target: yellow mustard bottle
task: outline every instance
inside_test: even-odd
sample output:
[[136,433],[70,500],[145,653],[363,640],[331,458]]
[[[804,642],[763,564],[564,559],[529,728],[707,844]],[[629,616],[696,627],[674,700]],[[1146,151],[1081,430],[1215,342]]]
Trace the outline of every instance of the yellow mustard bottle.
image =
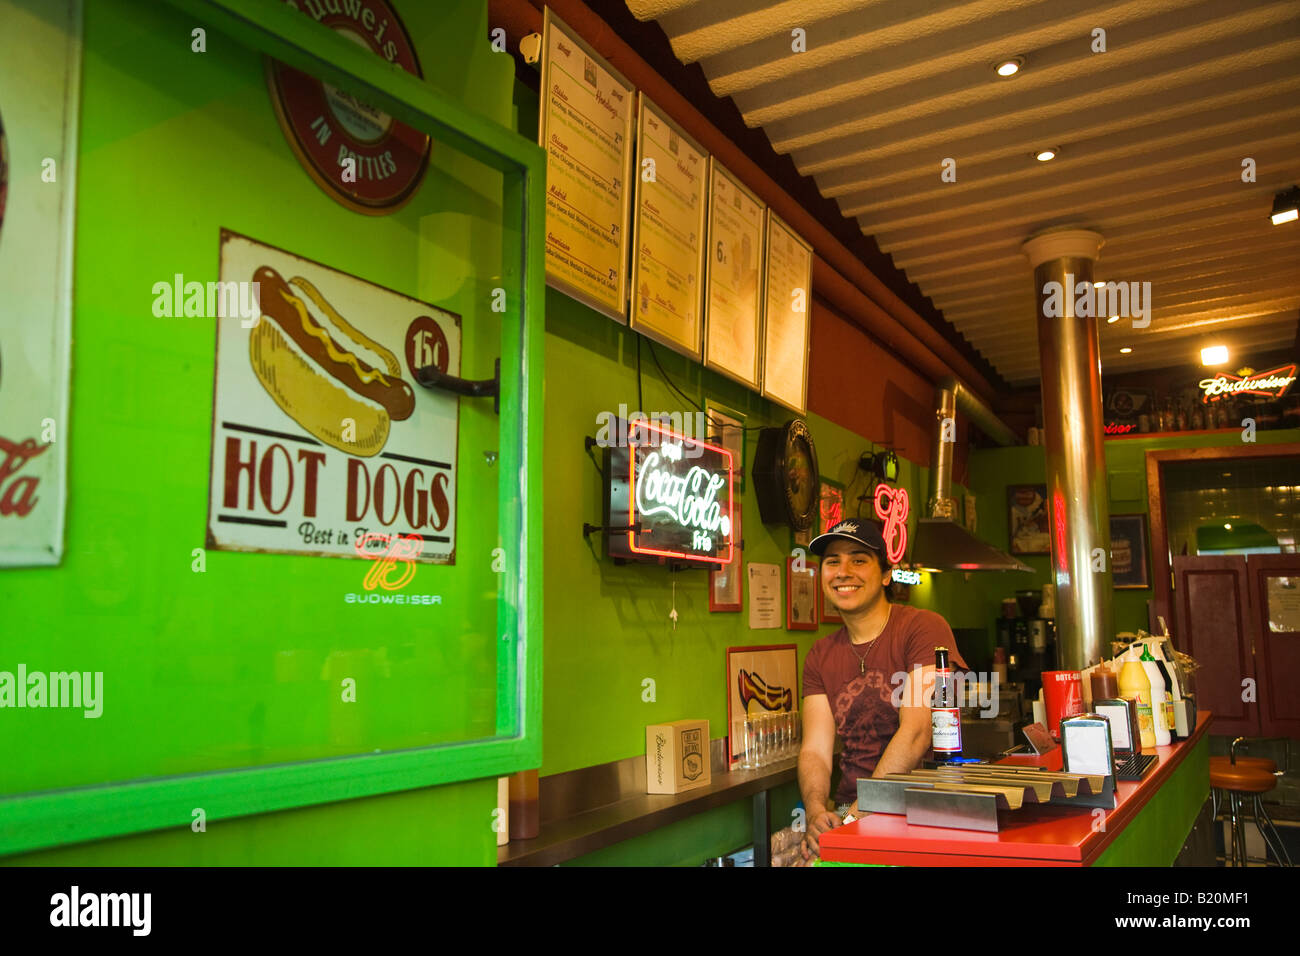
[[1155,750],[1156,740],[1150,682],[1134,650],[1130,649],[1125,655],[1118,681],[1119,691],[1122,697],[1135,700],[1137,704],[1138,721],[1141,747],[1142,751]]

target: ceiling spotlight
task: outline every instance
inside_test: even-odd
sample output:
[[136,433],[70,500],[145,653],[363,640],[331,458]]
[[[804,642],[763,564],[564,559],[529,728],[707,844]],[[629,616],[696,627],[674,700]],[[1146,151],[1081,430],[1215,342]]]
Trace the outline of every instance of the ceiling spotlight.
[[1059,151],[1057,148],[1048,148],[1037,151],[1034,155],[1036,159],[1041,162],[1046,162],[1055,158]]
[[1200,352],[1201,358],[1201,362],[1203,366],[1215,366],[1224,364],[1229,361],[1229,353],[1227,347],[1222,345],[1203,347]]
[[1115,315],[1107,319],[1107,324],[1113,324],[1119,321],[1119,316]]
[[1094,281],[1093,285],[1096,288],[1101,288],[1105,286],[1105,281]]
[[1300,187],[1292,186],[1291,188],[1277,194],[1274,200],[1271,217],[1272,224],[1277,225],[1300,218]]
[[1121,354],[1128,354],[1133,351],[1131,347],[1124,347],[1119,350]]
[[997,74],[1003,78],[1014,76],[1020,71],[1024,64],[1025,60],[1023,56],[1017,56],[998,62],[994,67]]
[[1233,526],[1229,523],[1225,523],[1224,525],[1224,529],[1227,530],[1231,531]]

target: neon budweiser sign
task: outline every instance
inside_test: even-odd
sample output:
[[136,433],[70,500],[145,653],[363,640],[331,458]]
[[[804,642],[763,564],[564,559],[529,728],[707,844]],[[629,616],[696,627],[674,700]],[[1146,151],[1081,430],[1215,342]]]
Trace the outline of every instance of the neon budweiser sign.
[[612,557],[629,560],[658,562],[668,560],[724,566],[732,559],[732,524],[733,462],[729,451],[688,437],[651,422],[642,422],[631,432],[626,446],[607,449],[607,479],[609,484],[607,548]]
[[1250,372],[1247,376],[1234,375],[1230,373],[1219,373],[1214,377],[1201,380],[1198,385],[1203,391],[1203,404],[1218,401],[1223,395],[1250,395],[1264,397],[1280,398],[1286,393],[1296,378],[1296,365],[1292,364],[1261,373]]

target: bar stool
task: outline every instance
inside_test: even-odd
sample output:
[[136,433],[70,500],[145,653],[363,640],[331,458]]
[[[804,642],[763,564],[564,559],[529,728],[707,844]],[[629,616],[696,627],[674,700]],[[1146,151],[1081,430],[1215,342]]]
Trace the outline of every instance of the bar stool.
[[1261,795],[1274,789],[1277,784],[1275,762],[1264,758],[1236,757],[1236,748],[1245,742],[1245,738],[1238,737],[1231,745],[1229,757],[1210,757],[1210,780],[1213,791],[1212,811],[1216,820],[1223,795],[1227,794],[1232,834],[1232,844],[1229,858],[1231,866],[1246,866],[1248,861],[1242,811],[1244,799],[1248,796],[1252,799],[1254,821],[1267,846],[1281,865],[1289,867],[1293,865],[1283,843],[1262,802]]

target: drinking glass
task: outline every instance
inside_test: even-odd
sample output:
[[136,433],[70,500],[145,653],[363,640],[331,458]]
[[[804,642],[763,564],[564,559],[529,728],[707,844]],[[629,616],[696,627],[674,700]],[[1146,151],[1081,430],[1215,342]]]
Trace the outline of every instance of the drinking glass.
[[755,769],[760,766],[759,756],[760,731],[758,717],[746,717],[745,722],[745,769]]

